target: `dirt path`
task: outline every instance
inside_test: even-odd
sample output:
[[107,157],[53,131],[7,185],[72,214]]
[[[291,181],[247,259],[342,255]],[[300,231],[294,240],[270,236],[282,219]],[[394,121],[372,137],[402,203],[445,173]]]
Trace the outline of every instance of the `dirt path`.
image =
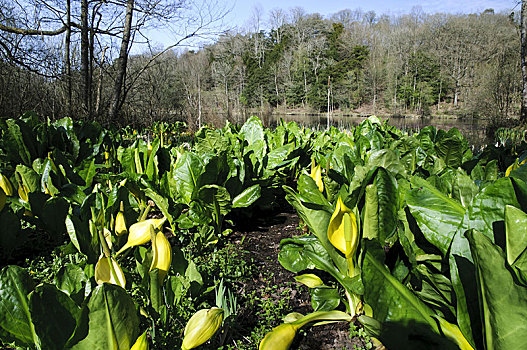
[[[269,284],[276,286],[268,297],[273,298],[278,302],[286,296],[289,309],[285,310],[285,314],[292,312],[299,312],[305,315],[313,311],[310,302],[310,296],[307,288],[294,280],[295,274],[284,269],[278,261],[279,246],[282,239],[300,235],[302,231],[299,227],[299,218],[291,207],[284,207],[284,212],[270,214],[260,219],[255,219],[245,225],[249,230],[237,232],[232,236],[234,243],[241,244],[242,249],[246,251],[257,268],[252,281],[246,284],[244,293],[248,295],[251,291],[268,289]],[[304,331],[299,332],[291,349],[307,350],[312,349],[328,350],[333,349],[354,349],[353,345],[360,349],[362,342],[359,338],[349,340],[349,325],[345,323],[340,323],[308,328]],[[257,317],[257,315],[245,315],[247,322]]]

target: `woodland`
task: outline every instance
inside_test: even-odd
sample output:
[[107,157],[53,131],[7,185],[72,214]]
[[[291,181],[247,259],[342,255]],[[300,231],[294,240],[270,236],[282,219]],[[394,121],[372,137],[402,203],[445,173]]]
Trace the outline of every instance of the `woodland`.
[[[226,30],[220,25],[227,11],[216,3],[201,4],[176,1],[155,2],[147,0],[62,2],[37,0],[15,1],[1,0],[0,5],[0,109],[4,117],[16,117],[29,110],[53,119],[69,116],[75,119],[95,120],[105,125],[149,125],[154,121],[185,121],[193,131],[205,123],[223,126],[226,120],[243,123],[251,114],[332,112],[341,114],[378,115],[439,115],[490,119],[501,125],[510,117],[519,115],[522,95],[522,77],[520,59],[520,17],[518,13],[497,13],[491,9],[472,14],[426,14],[417,6],[409,14],[385,15],[367,11],[346,9],[327,17],[298,8],[272,10],[267,14],[256,7],[244,27]],[[174,34],[174,44],[160,49],[148,33],[160,27]],[[203,37],[213,38],[199,47],[187,47]]]

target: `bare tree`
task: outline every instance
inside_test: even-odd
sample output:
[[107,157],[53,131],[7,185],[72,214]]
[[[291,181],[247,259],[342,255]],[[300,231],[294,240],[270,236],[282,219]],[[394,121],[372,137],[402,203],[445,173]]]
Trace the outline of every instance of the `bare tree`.
[[521,60],[522,82],[522,90],[521,107],[520,118],[523,122],[527,121],[527,1],[523,0],[521,2],[521,23],[520,27],[521,35]]

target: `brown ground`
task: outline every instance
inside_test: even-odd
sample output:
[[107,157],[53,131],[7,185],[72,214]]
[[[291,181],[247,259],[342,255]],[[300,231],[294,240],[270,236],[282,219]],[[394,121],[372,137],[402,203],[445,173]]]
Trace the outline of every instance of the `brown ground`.
[[[270,279],[272,284],[278,286],[276,294],[267,297],[279,299],[282,292],[288,293],[287,286],[292,284],[290,291],[289,308],[286,312],[299,312],[305,315],[313,311],[310,302],[308,288],[293,280],[295,274],[284,269],[278,261],[279,244],[282,239],[303,234],[299,227],[299,218],[292,207],[284,207],[283,212],[266,215],[260,219],[253,218],[247,225],[248,230],[240,230],[232,236],[233,242],[241,245],[243,250],[247,251],[254,264],[259,272],[255,273],[252,281],[245,285],[242,292],[248,295],[253,290],[264,290]],[[359,348],[363,343],[361,338],[349,339],[349,326],[346,322],[314,327],[299,331],[291,349],[300,349],[305,350],[309,349],[332,350],[354,349],[354,344]],[[256,315],[244,315],[242,310],[241,319],[250,323]]]

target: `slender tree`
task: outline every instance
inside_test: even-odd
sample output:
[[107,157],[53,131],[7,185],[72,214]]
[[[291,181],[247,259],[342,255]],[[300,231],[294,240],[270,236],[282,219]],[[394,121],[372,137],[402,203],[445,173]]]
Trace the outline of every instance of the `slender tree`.
[[520,27],[521,35],[521,60],[522,82],[522,90],[521,107],[520,118],[523,122],[527,121],[527,1],[522,0],[521,7],[521,23]]
[[114,121],[121,106],[121,94],[126,73],[130,40],[132,28],[132,22],[134,6],[134,0],[128,0],[127,2],[125,22],[123,36],[117,66],[117,74],[114,85],[113,94],[109,115],[110,121]]

